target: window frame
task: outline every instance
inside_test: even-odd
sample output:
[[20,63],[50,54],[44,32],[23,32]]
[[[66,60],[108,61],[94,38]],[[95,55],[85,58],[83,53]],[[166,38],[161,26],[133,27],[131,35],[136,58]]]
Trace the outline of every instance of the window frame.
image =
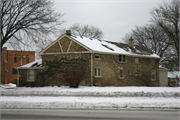
[[94,68],[94,77],[102,77],[101,74],[101,68],[99,66],[98,68]]
[[15,55],[14,59],[14,63],[17,63],[17,57]]
[[[35,70],[33,69],[28,69],[27,72],[27,81],[30,82],[34,82],[35,80]],[[29,71],[32,70],[33,70],[33,75],[34,79],[29,79]]]
[[[29,63],[29,57],[26,57],[26,64]],[[27,61],[28,61],[28,62],[27,63]]]
[[[101,60],[100,57],[100,55],[99,54],[95,54],[94,57],[95,60]],[[97,55],[98,58],[96,58]]]
[[[121,55],[120,53],[119,58],[119,62],[122,63],[126,63],[126,55]],[[120,59],[121,59],[121,60],[120,61]]]
[[[151,70],[151,79],[152,81],[156,81],[156,71],[155,70]],[[154,79],[153,76],[153,71],[154,73]]]
[[135,58],[135,68],[138,69],[139,69],[139,58]]
[[[119,78],[122,79],[124,78],[124,73],[123,68],[120,68],[119,73]],[[121,73],[122,74],[122,78],[121,75]],[[121,72],[122,69],[122,73]]]
[[18,75],[18,70],[14,68],[12,68],[12,75]]
[[[13,84],[16,84],[17,86],[17,79],[14,79]],[[15,83],[15,81],[16,81],[16,82]]]

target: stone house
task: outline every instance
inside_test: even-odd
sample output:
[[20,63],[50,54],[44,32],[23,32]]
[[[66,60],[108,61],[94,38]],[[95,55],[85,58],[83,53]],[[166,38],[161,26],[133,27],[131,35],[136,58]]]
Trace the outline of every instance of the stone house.
[[100,86],[159,86],[159,63],[160,57],[145,47],[141,46],[134,45],[134,41],[131,37],[129,44],[125,44],[121,43],[106,41],[89,38],[79,36],[75,36],[71,35],[71,31],[67,29],[66,33],[53,42],[39,53],[42,57],[42,62],[40,59],[38,62],[30,63],[24,66],[21,66],[17,68],[19,72],[19,86],[39,86],[60,85],[64,85],[62,78],[62,74],[75,71],[82,72],[85,74],[84,80],[79,85],[91,86],[95,85]]

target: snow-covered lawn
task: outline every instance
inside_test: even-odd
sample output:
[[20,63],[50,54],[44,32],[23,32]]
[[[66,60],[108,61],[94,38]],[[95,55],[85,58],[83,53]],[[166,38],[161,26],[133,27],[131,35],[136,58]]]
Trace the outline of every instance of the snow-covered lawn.
[[14,89],[8,89],[0,88],[2,96],[0,100],[1,104],[1,108],[51,108],[84,109],[147,109],[145,108],[154,109],[180,109],[180,91],[179,87],[122,87],[91,87],[81,86],[78,88],[71,88],[64,86],[59,87],[55,86],[56,87],[32,87],[34,88],[26,87],[17,87]]
[[56,86],[52,87],[32,87],[34,88],[26,87],[18,87],[14,89],[6,89],[0,88],[2,96],[3,95],[24,95],[35,96],[33,95],[44,96],[101,96],[114,97],[112,96],[119,97],[142,97],[180,97],[180,88],[178,87],[132,87],[93,87],[81,86],[78,88],[70,88],[67,86],[63,86],[59,87]]

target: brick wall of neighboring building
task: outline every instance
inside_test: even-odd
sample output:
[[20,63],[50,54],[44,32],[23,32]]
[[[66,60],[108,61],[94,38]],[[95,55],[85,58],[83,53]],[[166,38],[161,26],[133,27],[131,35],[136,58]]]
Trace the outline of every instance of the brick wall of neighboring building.
[[14,75],[13,72],[13,68],[19,67],[19,66],[27,64],[28,61],[29,63],[34,61],[35,59],[35,52],[33,51],[21,51],[7,50],[6,46],[5,48],[2,49],[1,60],[2,61],[1,64],[1,83],[6,84],[10,83],[14,83],[17,79],[18,81],[18,74],[15,69],[14,71]]

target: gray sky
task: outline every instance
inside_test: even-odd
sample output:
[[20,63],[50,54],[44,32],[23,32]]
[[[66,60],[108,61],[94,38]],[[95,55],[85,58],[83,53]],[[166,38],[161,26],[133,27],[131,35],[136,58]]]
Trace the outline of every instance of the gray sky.
[[113,41],[117,41],[122,42],[122,37],[124,37],[125,33],[127,33],[131,31],[131,29],[134,29],[136,25],[139,26],[145,25],[145,24],[149,23],[150,19],[150,13],[149,13],[152,8],[163,2],[163,0],[54,0],[55,4],[54,4],[56,11],[57,11],[61,13],[65,13],[65,16],[62,18],[68,22],[64,25],[66,29],[75,23],[87,24],[95,26],[99,28],[103,31],[104,35],[103,41],[104,40]]

